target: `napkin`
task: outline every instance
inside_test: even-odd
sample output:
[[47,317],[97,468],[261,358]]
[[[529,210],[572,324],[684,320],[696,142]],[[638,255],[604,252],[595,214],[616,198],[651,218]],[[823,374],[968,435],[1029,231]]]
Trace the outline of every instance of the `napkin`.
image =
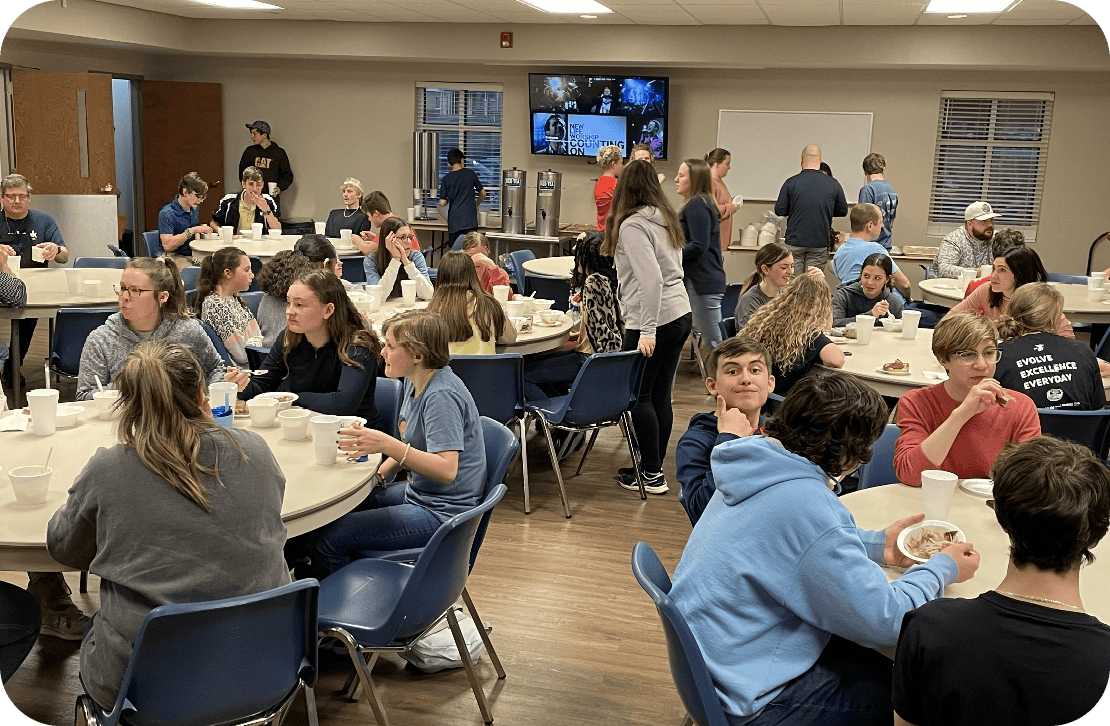
[[927,371],[922,371],[922,375],[926,378],[932,380],[944,381],[948,380],[948,375],[944,372],[939,372],[931,371],[925,370]]
[[27,431],[30,423],[30,415],[15,411],[11,411],[5,418],[0,419],[0,431]]

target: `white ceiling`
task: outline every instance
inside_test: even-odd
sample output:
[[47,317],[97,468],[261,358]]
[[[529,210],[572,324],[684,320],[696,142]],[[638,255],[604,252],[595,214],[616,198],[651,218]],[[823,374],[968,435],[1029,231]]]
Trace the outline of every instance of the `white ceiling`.
[[878,25],[1095,25],[1095,20],[1076,6],[1055,0],[1019,0],[1007,12],[970,15],[962,20],[923,12],[928,0],[611,0],[598,0],[614,11],[591,20],[572,15],[548,14],[513,0],[265,0],[284,9],[277,11],[243,11],[219,9],[187,0],[97,0],[113,4],[191,18],[231,18],[416,23],[552,24],[557,23],[644,25],[764,25],[791,26]]

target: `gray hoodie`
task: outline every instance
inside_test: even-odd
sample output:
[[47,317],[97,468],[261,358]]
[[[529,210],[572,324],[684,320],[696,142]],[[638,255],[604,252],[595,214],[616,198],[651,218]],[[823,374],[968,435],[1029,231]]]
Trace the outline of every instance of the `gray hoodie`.
[[857,314],[870,314],[874,306],[882,300],[887,300],[889,307],[889,315],[899,319],[902,317],[903,305],[900,297],[884,287],[875,299],[867,298],[859,281],[842,285],[835,290],[832,297],[833,323],[834,327],[842,327],[855,320]]
[[140,334],[129,327],[118,312],[109,317],[105,323],[92,332],[86,340],[81,357],[76,396],[78,400],[90,400],[97,389],[95,377],[99,378],[106,388],[116,388],[115,379],[130,352],[141,342],[148,339],[167,339],[188,347],[198,359],[209,383],[222,381],[225,370],[225,365],[210,339],[195,319],[166,319],[151,334]]
[[676,248],[671,245],[662,214],[655,207],[643,207],[627,218],[620,226],[615,262],[618,275],[620,307],[626,330],[639,330],[641,337],[656,338],[656,328],[678,319],[691,311],[689,299],[683,283],[682,247]]

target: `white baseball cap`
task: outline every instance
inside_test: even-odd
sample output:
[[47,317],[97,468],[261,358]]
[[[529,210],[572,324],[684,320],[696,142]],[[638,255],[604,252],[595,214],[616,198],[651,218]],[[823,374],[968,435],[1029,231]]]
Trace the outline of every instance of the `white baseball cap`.
[[994,212],[990,204],[982,201],[978,201],[968,206],[965,210],[965,221],[976,220],[985,220],[1000,216]]

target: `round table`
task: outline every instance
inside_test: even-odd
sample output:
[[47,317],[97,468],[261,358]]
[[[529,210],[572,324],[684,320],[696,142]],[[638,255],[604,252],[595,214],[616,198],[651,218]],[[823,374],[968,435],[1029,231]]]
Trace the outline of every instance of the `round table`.
[[[1088,301],[1087,296],[1087,285],[1049,282],[1064,295],[1064,313],[1071,322],[1094,323],[1110,323],[1110,298],[1098,301]],[[958,280],[949,278],[931,278],[920,282],[924,301],[950,308],[963,299],[965,287],[961,287]]]
[[[959,527],[981,555],[980,567],[973,578],[965,582],[950,585],[945,588],[945,596],[971,598],[996,587],[1005,576],[1008,562],[1009,540],[998,524],[993,510],[986,506],[986,499],[972,495],[958,488],[953,496],[948,520]],[[882,529],[897,520],[923,511],[921,489],[899,484],[892,484],[867,489],[842,496],[840,500],[852,513],[858,526],[867,529]],[[1096,561],[1081,571],[1081,592],[1085,609],[1105,623],[1110,616],[1110,548],[1105,539],[1094,549]],[[888,579],[894,580],[902,573],[898,568],[887,568]]]
[[555,256],[557,257],[537,258],[523,262],[523,269],[532,275],[562,279],[568,279],[572,276],[574,264],[574,256]]
[[[0,432],[0,448],[4,470],[0,475],[0,569],[12,571],[63,571],[69,569],[50,558],[45,543],[47,525],[54,512],[65,502],[71,484],[97,449],[116,444],[112,422],[98,419],[92,402],[80,403],[85,409],[75,426],[58,430],[53,436],[39,437],[30,432]],[[281,426],[255,427],[249,418],[235,419],[235,428],[246,428],[260,434],[269,446],[287,480],[281,515],[291,537],[316,529],[351,511],[371,490],[370,478],[380,457],[372,454],[365,463],[351,463],[340,457],[334,466],[315,465],[311,437],[297,442],[281,439]],[[41,465],[51,446],[54,450],[49,464],[53,470],[47,503],[39,506],[23,507],[16,504],[7,473],[11,468],[28,465]]]
[[[243,250],[247,255],[267,260],[283,250],[291,250],[303,235],[282,235],[276,238],[267,235],[260,241],[236,235],[229,245],[218,235],[211,235],[212,239],[195,240],[191,242],[190,246],[194,254],[201,257],[210,255],[223,248],[229,246],[234,246]],[[360,251],[355,245],[343,246],[339,238],[329,238],[339,256],[361,255]]]

